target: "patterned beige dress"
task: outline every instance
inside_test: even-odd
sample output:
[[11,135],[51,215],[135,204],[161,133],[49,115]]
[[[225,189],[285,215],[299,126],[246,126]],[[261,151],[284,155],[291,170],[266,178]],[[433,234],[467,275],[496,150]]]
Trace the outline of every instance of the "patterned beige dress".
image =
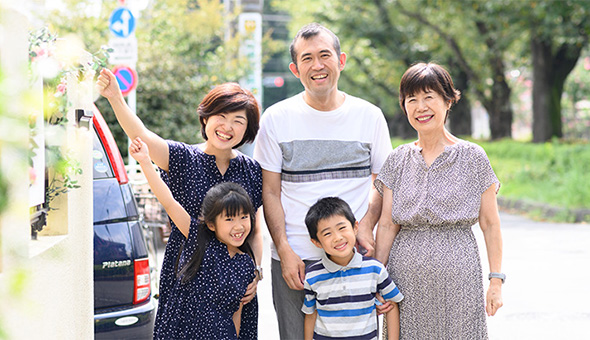
[[451,146],[447,146],[431,165],[427,166],[421,154],[421,149],[412,143],[399,146],[389,156],[375,182],[377,189],[382,193],[384,184],[393,191],[392,218],[394,223],[402,226],[394,240],[387,265],[389,273],[405,297],[400,304],[400,339],[488,339],[481,265],[477,244],[471,227],[478,221],[482,193],[494,183],[500,184],[483,149],[474,143],[462,140]]

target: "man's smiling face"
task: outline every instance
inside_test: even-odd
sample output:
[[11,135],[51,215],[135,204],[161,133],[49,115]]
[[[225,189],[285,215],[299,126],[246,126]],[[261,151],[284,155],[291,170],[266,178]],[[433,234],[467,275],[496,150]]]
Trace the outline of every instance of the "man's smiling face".
[[337,85],[340,74],[345,64],[345,54],[341,52],[339,56],[334,48],[334,42],[332,37],[326,32],[323,31],[318,34],[308,39],[299,38],[296,42],[294,47],[297,54],[297,65],[291,63],[290,69],[296,77],[298,77],[308,93],[313,96],[326,96],[337,89]]

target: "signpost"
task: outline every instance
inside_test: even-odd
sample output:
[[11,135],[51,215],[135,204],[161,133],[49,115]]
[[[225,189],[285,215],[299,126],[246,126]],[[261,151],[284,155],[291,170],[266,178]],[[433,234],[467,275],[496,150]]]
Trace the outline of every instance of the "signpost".
[[120,88],[123,95],[126,96],[132,91],[136,90],[137,82],[138,78],[137,73],[134,69],[128,66],[124,66],[120,65],[115,67],[112,71],[116,78]]
[[137,41],[136,37],[133,35],[127,38],[111,38],[109,41],[109,45],[113,50],[109,57],[109,62],[115,65],[122,64],[131,65],[137,63],[138,55]]
[[[113,70],[122,93],[127,96],[127,102],[132,112],[136,115],[136,99],[137,73],[135,70],[138,54],[137,49],[137,40],[135,36],[136,19],[131,11],[126,7],[119,7],[113,11],[109,19],[109,28],[113,36],[109,41],[109,45],[114,49],[108,61],[112,64],[117,65]],[[132,157],[128,157],[128,171],[133,178],[135,177],[136,167],[136,163]],[[119,5],[125,6],[125,0],[119,0]],[[131,139],[127,142],[131,145]]]
[[[262,105],[263,88],[262,85],[262,66],[261,62],[262,56],[262,50],[261,46],[262,36],[262,17],[260,13],[252,12],[247,12],[239,14],[239,33],[243,38],[240,49],[240,54],[247,59],[250,65],[250,70],[245,77],[240,80],[240,85],[249,90],[250,90],[260,105]],[[239,149],[247,155],[253,155],[253,144],[246,144]]]

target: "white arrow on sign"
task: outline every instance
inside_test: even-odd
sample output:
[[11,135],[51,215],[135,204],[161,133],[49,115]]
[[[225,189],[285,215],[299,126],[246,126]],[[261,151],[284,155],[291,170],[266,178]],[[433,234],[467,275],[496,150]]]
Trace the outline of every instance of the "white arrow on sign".
[[121,15],[121,20],[119,21],[113,22],[112,26],[112,30],[117,32],[121,32],[121,36],[126,37],[128,36],[130,32],[129,33],[131,15],[128,11],[124,11]]

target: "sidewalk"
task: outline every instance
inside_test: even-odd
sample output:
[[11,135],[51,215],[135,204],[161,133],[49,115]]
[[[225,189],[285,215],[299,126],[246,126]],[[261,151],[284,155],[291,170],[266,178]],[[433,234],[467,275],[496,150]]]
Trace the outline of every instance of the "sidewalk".
[[[501,213],[503,240],[503,270],[507,275],[506,283],[503,287],[503,297],[504,305],[495,316],[488,318],[488,328],[490,340],[536,340],[551,339],[590,340],[590,224],[575,224],[536,222],[521,216]],[[278,329],[273,305],[270,275],[270,237],[265,227],[263,265],[265,272],[265,279],[259,283],[258,292],[260,305],[259,316],[259,340],[278,340]],[[488,263],[484,239],[479,226],[475,225],[473,230],[478,243],[484,275],[484,286],[487,290]]]
[[[503,290],[504,307],[499,310],[496,316],[488,318],[488,327],[490,340],[534,340],[553,339],[586,340],[590,338],[590,224],[575,224],[536,222],[521,216],[501,213],[503,240],[503,271],[508,275]],[[272,300],[272,292],[270,274],[270,235],[264,225],[264,251],[262,265],[264,269],[264,279],[258,284],[259,312],[259,340],[279,340],[278,328]],[[488,260],[482,232],[477,224],[473,229],[478,243],[484,275],[484,287],[487,287]]]

